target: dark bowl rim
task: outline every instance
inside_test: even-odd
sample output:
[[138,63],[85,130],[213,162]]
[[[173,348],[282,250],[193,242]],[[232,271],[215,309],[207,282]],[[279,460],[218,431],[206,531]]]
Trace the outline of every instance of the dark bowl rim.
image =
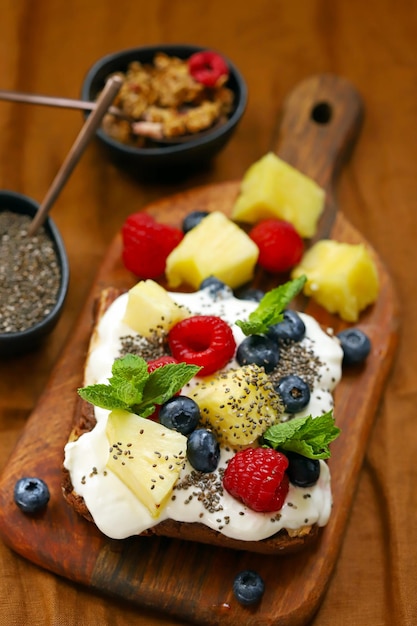
[[[81,87],[81,99],[85,101],[91,101],[90,94],[90,88],[97,74],[107,65],[119,57],[128,56],[138,53],[155,53],[160,51],[172,54],[177,54],[187,49],[191,53],[207,50],[212,50],[219,53],[227,63],[231,73],[239,88],[239,99],[232,114],[225,123],[211,133],[195,139],[191,139],[185,143],[168,146],[140,148],[129,146],[111,138],[102,129],[98,129],[96,133],[102,141],[113,149],[135,157],[142,156],[149,158],[155,158],[183,153],[195,147],[199,147],[210,144],[229,132],[236,126],[242,117],[247,105],[248,97],[248,89],[244,77],[232,61],[225,55],[212,47],[189,44],[153,44],[144,46],[132,47],[106,54],[95,62],[86,73]],[[88,112],[83,114],[87,116]]]
[[[49,313],[39,322],[29,328],[22,331],[4,333],[0,332],[0,345],[9,345],[16,341],[23,342],[26,338],[30,339],[35,335],[41,335],[43,330],[57,317],[62,309],[67,295],[70,275],[69,262],[63,239],[55,223],[49,215],[45,221],[45,227],[50,233],[54,242],[61,269],[61,279],[56,303]],[[24,194],[10,190],[0,190],[0,202],[8,197],[17,200],[21,200],[31,207],[35,210],[39,207],[39,203]],[[0,205],[0,212],[6,208]]]

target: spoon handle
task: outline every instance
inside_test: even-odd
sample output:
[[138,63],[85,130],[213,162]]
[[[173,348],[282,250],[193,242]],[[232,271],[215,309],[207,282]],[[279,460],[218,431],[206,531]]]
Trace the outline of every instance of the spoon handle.
[[65,160],[60,168],[45,197],[30,225],[28,231],[28,236],[32,236],[43,223],[49,211],[65,184],[80,158],[88,143],[99,126],[103,117],[108,110],[110,104],[121,87],[122,81],[120,77],[112,77],[107,82],[105,87],[99,97],[92,113],[88,117]]
[[[7,101],[30,104],[36,104],[56,107],[89,111],[94,111],[97,103],[88,101],[74,99],[36,94],[30,94],[4,90],[0,90],[0,100]],[[110,106],[108,110],[114,115],[119,116],[124,116],[117,107]]]

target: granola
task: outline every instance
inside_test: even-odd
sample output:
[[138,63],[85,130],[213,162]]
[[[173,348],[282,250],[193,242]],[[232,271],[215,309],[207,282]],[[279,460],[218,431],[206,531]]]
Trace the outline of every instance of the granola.
[[221,75],[214,86],[208,87],[194,78],[190,71],[188,60],[184,60],[159,52],[155,56],[152,64],[144,64],[138,61],[130,63],[125,73],[116,72],[124,80],[114,103],[126,116],[126,120],[107,113],[103,121],[103,128],[108,135],[122,143],[139,147],[146,146],[147,138],[153,139],[172,138],[195,133],[208,129],[214,124],[225,120],[231,111],[233,103],[233,91],[226,86],[228,75]]

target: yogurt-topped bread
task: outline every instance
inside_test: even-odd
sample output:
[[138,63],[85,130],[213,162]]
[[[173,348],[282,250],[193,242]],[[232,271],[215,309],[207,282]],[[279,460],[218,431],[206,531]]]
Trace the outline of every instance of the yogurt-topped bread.
[[[215,281],[195,293],[169,293],[152,281],[143,281],[124,294],[110,288],[102,293],[94,326],[72,432],[65,449],[63,491],[68,502],[110,538],[121,539],[136,535],[156,534],[263,553],[285,553],[302,547],[328,522],[332,506],[328,445],[338,434],[333,415],[333,391],[341,377],[342,349],[338,340],[322,328],[311,316],[286,309],[274,324],[280,298],[271,292],[260,302],[237,299],[229,288]],[[138,395],[130,397],[133,383],[141,387]]]

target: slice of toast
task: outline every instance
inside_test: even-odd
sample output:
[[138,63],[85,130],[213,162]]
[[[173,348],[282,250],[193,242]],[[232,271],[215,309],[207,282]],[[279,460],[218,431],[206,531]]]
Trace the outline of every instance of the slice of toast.
[[[319,532],[319,528],[317,524],[303,526],[295,531],[283,529],[267,539],[256,541],[241,540],[230,538],[220,532],[209,528],[203,524],[197,522],[193,523],[179,522],[168,518],[141,534],[146,536],[157,535],[203,543],[221,547],[249,551],[266,554],[286,554],[298,551],[313,541]],[[73,427],[68,441],[75,441],[84,434],[92,430],[96,423],[93,405],[78,397],[74,412]],[[63,495],[70,506],[79,514],[89,521],[95,522],[87,507],[83,497],[76,493],[72,484],[70,474],[67,469],[63,467],[63,478],[62,483]],[[122,293],[114,288],[104,289],[95,307],[92,331],[90,343],[90,352],[97,340],[96,331],[99,320],[110,305]]]

